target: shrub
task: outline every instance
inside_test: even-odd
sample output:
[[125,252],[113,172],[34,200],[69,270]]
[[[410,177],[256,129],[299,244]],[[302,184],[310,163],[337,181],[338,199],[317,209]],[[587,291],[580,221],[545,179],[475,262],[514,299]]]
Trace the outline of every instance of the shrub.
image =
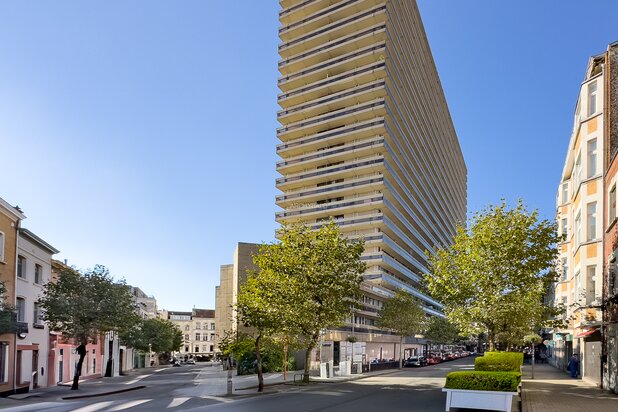
[[521,379],[521,373],[517,372],[496,372],[474,371],[462,371],[460,372],[452,372],[447,375],[445,388],[454,389],[474,390],[493,391],[516,392]]
[[523,353],[515,352],[486,352],[485,356],[476,358],[475,361],[475,371],[492,371],[515,372],[519,372],[520,368],[523,363]]

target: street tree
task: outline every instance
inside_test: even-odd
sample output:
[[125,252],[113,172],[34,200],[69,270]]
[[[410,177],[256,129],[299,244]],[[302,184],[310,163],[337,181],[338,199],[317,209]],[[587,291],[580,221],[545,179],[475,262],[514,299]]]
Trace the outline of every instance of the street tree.
[[183,335],[180,329],[174,324],[168,320],[156,318],[151,319],[140,319],[135,325],[123,332],[120,338],[127,345],[143,352],[152,351],[158,354],[172,352],[178,350],[182,343]]
[[438,316],[432,316],[429,321],[424,336],[428,340],[435,344],[451,345],[457,341],[459,337],[459,329],[445,318]]
[[17,325],[16,324],[16,316],[15,307],[8,302],[6,295],[7,290],[4,282],[0,280],[0,334],[7,333],[15,333]]
[[426,315],[419,301],[410,294],[400,288],[393,297],[385,301],[379,312],[378,326],[383,327],[392,331],[400,337],[399,356],[399,368],[401,369],[403,365],[403,361],[402,354],[404,337],[423,333],[426,324]]
[[[237,312],[239,320],[244,326],[250,328],[253,332],[253,343],[256,359],[256,370],[258,378],[258,392],[262,392],[264,388],[261,348],[262,340],[282,329],[281,315],[286,309],[280,306],[283,302],[277,294],[280,293],[286,279],[271,271],[248,272],[247,282],[241,286],[237,300]],[[260,252],[265,248],[261,247]]]
[[59,275],[57,279],[45,284],[43,296],[38,301],[43,309],[43,319],[48,322],[50,329],[61,333],[66,339],[74,339],[79,345],[77,349],[79,360],[75,369],[73,384],[71,389],[78,390],[78,383],[86,351],[86,345],[90,342],[100,338],[102,334],[112,331],[123,333],[137,322],[139,318],[128,287],[123,281],[114,281],[106,267],[97,264],[94,268],[81,273],[71,268],[65,268]]
[[475,214],[471,219],[467,227],[459,225],[452,246],[437,249],[434,254],[429,254],[430,269],[426,276],[427,286],[433,297],[441,301],[446,315],[464,334],[469,335],[486,332],[491,351],[500,337],[510,337],[525,330],[530,330],[530,325],[540,325],[544,323],[550,310],[543,302],[543,296],[556,278],[556,273],[552,269],[557,256],[557,244],[560,240],[554,223],[539,218],[537,211],[528,212],[520,199],[514,208],[509,208],[504,201]]
[[321,330],[341,325],[349,315],[351,307],[357,305],[360,294],[361,275],[365,269],[365,265],[360,259],[365,244],[362,240],[345,238],[332,220],[328,223],[316,229],[300,223],[284,225],[277,231],[278,242],[263,246],[253,259],[258,270],[249,277],[255,279],[260,285],[253,284],[249,286],[260,291],[256,305],[261,309],[255,311],[271,333],[277,333],[281,336],[296,336],[303,341],[306,352],[305,367],[303,380],[308,383],[311,352],[317,345]]

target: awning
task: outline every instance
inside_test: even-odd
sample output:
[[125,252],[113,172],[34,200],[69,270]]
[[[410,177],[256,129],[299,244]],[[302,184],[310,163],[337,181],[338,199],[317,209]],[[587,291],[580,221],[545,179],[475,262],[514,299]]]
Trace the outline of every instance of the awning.
[[600,328],[597,326],[589,328],[576,335],[576,338],[580,338],[589,336],[595,333]]

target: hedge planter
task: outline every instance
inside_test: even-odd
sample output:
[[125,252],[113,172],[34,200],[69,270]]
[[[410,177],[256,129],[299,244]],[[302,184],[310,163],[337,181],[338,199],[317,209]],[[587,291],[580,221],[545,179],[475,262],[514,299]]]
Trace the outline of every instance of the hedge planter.
[[502,411],[511,412],[512,397],[518,395],[518,387],[521,380],[521,374],[516,372],[462,371],[460,372],[452,372],[447,375],[445,387],[442,391],[447,393],[446,406],[446,412],[452,407]]
[[512,397],[518,394],[515,392],[484,391],[474,390],[468,390],[443,388],[443,392],[447,392],[446,407],[446,412],[453,408],[465,408],[489,410],[511,412],[512,404]]

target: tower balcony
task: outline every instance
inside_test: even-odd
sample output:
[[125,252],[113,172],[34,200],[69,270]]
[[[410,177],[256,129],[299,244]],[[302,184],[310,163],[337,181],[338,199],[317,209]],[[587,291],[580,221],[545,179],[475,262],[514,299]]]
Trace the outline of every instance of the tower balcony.
[[353,34],[365,28],[385,23],[387,17],[385,4],[369,10],[362,10],[354,15],[350,16],[343,15],[342,20],[335,20],[325,26],[313,25],[316,29],[305,34],[298,33],[303,25],[297,27],[298,36],[292,37],[287,41],[285,41],[278,46],[279,53],[282,59],[302,53],[303,51],[317,47]]
[[384,24],[381,24],[361,30],[349,36],[331,41],[325,44],[317,46],[310,50],[304,50],[296,55],[287,57],[281,60],[277,65],[282,76],[286,76],[318,64],[323,63],[328,60],[339,57],[345,54],[352,53],[360,49],[374,45],[385,41],[386,37],[386,28]]

